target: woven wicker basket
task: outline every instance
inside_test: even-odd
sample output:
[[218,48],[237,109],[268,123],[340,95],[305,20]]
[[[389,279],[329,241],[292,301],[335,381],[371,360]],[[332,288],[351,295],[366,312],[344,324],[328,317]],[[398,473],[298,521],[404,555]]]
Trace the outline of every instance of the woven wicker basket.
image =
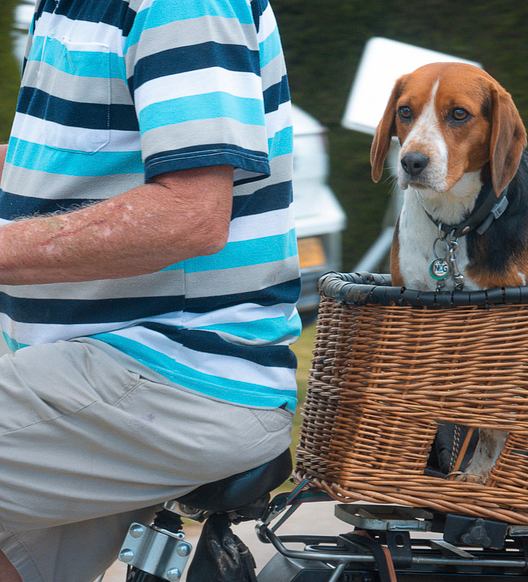
[[[391,286],[390,276],[383,275],[330,273],[320,280],[321,299],[313,357],[296,461],[296,480],[309,478],[313,484],[343,502],[362,500],[377,503],[392,503],[488,518],[519,524],[528,524],[528,287],[499,289],[479,292],[421,293]],[[445,421],[470,428],[477,427],[498,429],[508,433],[507,442],[485,485],[429,476],[424,473],[439,424]]]

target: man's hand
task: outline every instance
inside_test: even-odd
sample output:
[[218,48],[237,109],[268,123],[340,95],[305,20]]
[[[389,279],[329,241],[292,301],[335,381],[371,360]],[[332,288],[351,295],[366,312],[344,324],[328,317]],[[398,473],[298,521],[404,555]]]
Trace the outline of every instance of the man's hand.
[[227,242],[232,208],[233,168],[229,166],[215,166],[162,174],[152,183],[141,186],[113,198],[67,214],[16,221],[0,228],[0,284],[20,285],[44,283],[71,282],[129,277],[155,272],[184,259],[219,252]]

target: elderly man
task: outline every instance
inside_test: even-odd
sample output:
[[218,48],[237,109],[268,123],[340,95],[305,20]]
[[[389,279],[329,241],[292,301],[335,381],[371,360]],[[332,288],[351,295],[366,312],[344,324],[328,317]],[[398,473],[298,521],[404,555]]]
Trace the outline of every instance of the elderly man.
[[1,151],[4,160],[0,196],[0,319],[5,339],[15,353],[0,359],[0,580],[32,582],[91,582],[114,560],[130,521],[148,518],[158,504],[191,491],[198,486],[262,464],[289,447],[292,414],[295,407],[295,358],[288,347],[300,332],[295,305],[299,291],[299,272],[291,201],[292,134],[288,85],[280,40],[271,7],[264,0],[37,0],[11,139]]

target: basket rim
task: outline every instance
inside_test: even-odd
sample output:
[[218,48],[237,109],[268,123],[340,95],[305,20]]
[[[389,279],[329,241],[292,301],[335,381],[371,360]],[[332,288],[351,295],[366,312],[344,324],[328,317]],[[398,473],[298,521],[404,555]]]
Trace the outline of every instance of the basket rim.
[[319,280],[319,292],[322,297],[332,298],[343,304],[360,306],[364,305],[405,306],[433,308],[443,308],[473,306],[483,306],[516,305],[528,303],[528,286],[508,287],[495,288],[475,291],[420,291],[398,286],[392,286],[391,274],[375,274],[368,272],[343,273],[331,271],[322,276]]

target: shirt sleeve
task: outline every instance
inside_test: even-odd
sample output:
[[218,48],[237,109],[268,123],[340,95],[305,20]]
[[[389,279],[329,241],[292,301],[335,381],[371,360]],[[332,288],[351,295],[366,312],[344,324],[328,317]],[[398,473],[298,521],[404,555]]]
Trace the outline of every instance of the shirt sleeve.
[[128,83],[133,96],[141,134],[141,146],[147,181],[157,174],[178,170],[215,165],[231,165],[235,167],[237,179],[269,177],[268,143],[261,76],[261,66],[258,37],[250,5],[246,0],[145,0],[138,11],[128,37],[125,50]]

